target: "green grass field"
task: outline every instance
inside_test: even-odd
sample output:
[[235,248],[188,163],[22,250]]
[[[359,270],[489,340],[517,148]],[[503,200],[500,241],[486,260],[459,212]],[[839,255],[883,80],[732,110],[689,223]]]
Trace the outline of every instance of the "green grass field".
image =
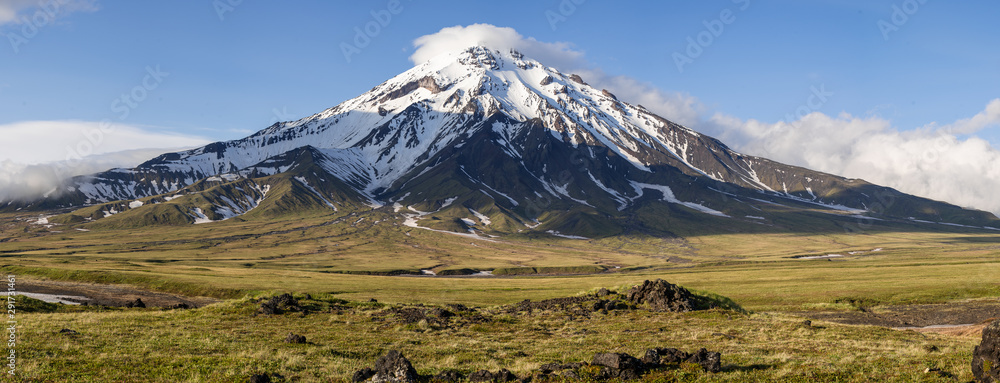
[[[228,221],[204,225],[112,230],[76,225],[40,227],[13,216],[1,217],[0,272],[24,278],[127,284],[154,290],[225,299],[222,303],[193,310],[60,308],[18,313],[18,368],[22,381],[246,381],[252,372],[278,372],[292,381],[341,381],[391,348],[401,349],[424,375],[452,367],[465,371],[506,367],[521,375],[546,362],[589,360],[596,352],[619,351],[636,355],[651,347],[707,348],[723,352],[723,373],[677,371],[646,377],[651,381],[969,381],[968,362],[976,339],[820,322],[810,329],[794,311],[855,309],[839,302],[852,298],[875,304],[937,303],[1000,296],[1000,234],[970,230],[952,232],[875,227],[868,231],[804,235],[791,232],[769,231],[660,238],[636,234],[588,240],[558,238],[531,232],[485,241],[408,227],[385,210],[353,215],[306,215],[259,222]],[[603,287],[619,288],[659,277],[694,290],[728,297],[752,313],[714,311],[679,314],[659,314],[640,311],[593,315],[589,318],[569,318],[557,312],[532,315],[497,315],[489,322],[453,327],[379,320],[390,307],[364,303],[373,297],[383,304],[462,304],[486,308],[522,301],[571,296]],[[305,315],[252,316],[257,305],[250,299],[282,292],[311,293],[323,310]],[[362,274],[459,270],[507,270],[507,274],[524,274],[530,267],[532,274],[513,277],[418,277]],[[305,335],[311,344],[295,345],[280,342],[289,331]],[[805,260],[792,257],[843,254],[842,258]],[[928,367],[940,368],[951,376],[922,373]],[[63,327],[79,331],[79,335],[58,334]],[[577,274],[604,268],[606,273]]]

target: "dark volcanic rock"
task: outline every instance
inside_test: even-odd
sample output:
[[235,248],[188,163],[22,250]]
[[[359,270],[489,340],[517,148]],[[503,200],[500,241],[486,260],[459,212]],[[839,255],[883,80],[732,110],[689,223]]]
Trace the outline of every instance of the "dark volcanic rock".
[[651,350],[656,352],[660,359],[660,363],[679,363],[685,361],[692,356],[688,353],[683,351],[675,348],[655,348],[657,349]]
[[430,314],[439,318],[447,318],[455,316],[455,314],[445,309],[439,308],[435,308],[430,311]]
[[693,354],[688,353],[674,348],[656,348],[647,350],[641,361],[651,368],[661,364],[693,363],[702,366],[706,371],[713,372],[719,372],[721,369],[721,354],[717,352],[711,352],[703,348]]
[[76,331],[71,329],[64,328],[59,331],[60,334],[71,335],[76,335],[80,334]]
[[447,306],[453,310],[455,311],[462,312],[469,312],[476,311],[464,305],[460,304],[448,304]]
[[709,352],[704,347],[686,360],[686,362],[698,364],[702,366],[707,371],[714,373],[721,371],[721,354],[718,352]]
[[974,349],[972,361],[972,371],[977,382],[982,383],[1000,383],[1000,321],[995,321],[983,329],[981,344]]
[[661,364],[661,358],[659,354],[656,349],[649,349],[641,359],[643,363],[649,366],[653,366]]
[[[525,300],[508,307],[507,312],[511,313],[520,312],[526,312],[530,313],[535,310],[542,311],[578,311],[582,312],[585,311],[581,304],[593,299],[593,297],[579,296],[575,297],[569,297],[549,299],[535,302],[530,300]],[[593,310],[590,305],[587,305],[587,309]]]
[[362,369],[355,372],[352,376],[351,381],[355,383],[363,382],[369,379],[375,375],[375,371],[368,367]]
[[494,381],[499,382],[510,382],[517,381],[519,378],[510,371],[506,369],[501,369],[496,373],[494,375]]
[[271,382],[271,378],[269,374],[255,374],[250,377],[250,382],[253,383],[269,383]]
[[592,364],[595,365],[599,365],[621,370],[622,369],[627,369],[638,368],[640,365],[639,360],[625,353],[601,353],[595,355]]
[[306,343],[306,339],[304,336],[295,334],[293,333],[289,333],[285,340],[286,343],[301,344],[302,344]]
[[595,355],[592,364],[594,365],[607,367],[608,377],[613,377],[627,380],[638,379],[644,371],[643,363],[639,360],[626,353],[601,353]]
[[695,308],[693,301],[694,297],[688,290],[661,279],[653,281],[645,281],[642,285],[636,286],[629,290],[627,297],[629,301],[635,304],[648,304],[650,308],[655,311],[684,312],[691,311]]
[[375,373],[372,378],[372,382],[377,383],[384,383],[388,382],[397,383],[403,382],[410,383],[417,381],[418,376],[411,364],[398,350],[391,350],[385,355],[379,358],[375,364]]
[[494,373],[487,370],[480,370],[470,374],[468,378],[470,382],[510,382],[517,381],[519,378],[507,369],[500,369],[498,372]]
[[517,375],[516,375],[505,368],[501,368],[500,371],[495,372],[491,372],[488,370],[479,370],[469,375],[469,382],[512,382],[517,380]]
[[126,308],[145,308],[146,306],[144,302],[142,302],[141,298],[137,298],[133,301],[127,302],[125,305]]
[[396,316],[397,320],[403,323],[417,323],[423,320],[428,320],[427,314],[424,309],[420,308],[412,307],[407,308],[393,308],[390,312]]
[[299,302],[290,294],[286,293],[271,298],[271,299],[265,302],[261,303],[260,307],[257,312],[259,314],[272,315],[281,314],[287,312],[300,312],[304,310],[299,304]]
[[469,375],[468,380],[471,382],[492,382],[494,379],[494,374],[487,370],[479,370]]
[[458,382],[462,380],[462,374],[455,370],[446,370],[440,372],[432,377],[430,381],[437,382],[444,382],[449,383],[454,382]]

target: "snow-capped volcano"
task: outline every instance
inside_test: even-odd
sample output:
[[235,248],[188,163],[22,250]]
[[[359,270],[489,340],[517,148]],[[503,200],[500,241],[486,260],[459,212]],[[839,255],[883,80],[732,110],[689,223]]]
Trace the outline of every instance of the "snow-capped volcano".
[[[353,194],[383,204],[439,209],[454,203],[480,215],[484,209],[505,216],[510,223],[530,227],[546,213],[583,209],[587,228],[602,227],[649,203],[669,204],[680,212],[725,219],[761,220],[760,204],[794,204],[855,215],[952,222],[977,226],[998,225],[994,216],[903,194],[894,190],[736,153],[720,142],[620,100],[606,90],[594,89],[577,75],[563,73],[511,50],[501,51],[478,46],[439,56],[411,69],[342,104],[297,121],[278,123],[243,139],[215,143],[189,151],[164,154],[133,169],[116,169],[89,177],[79,177],[59,193],[26,205],[51,207],[131,200],[174,192],[211,178],[226,182],[274,176],[298,167],[302,149],[307,147],[316,180],[336,179],[343,200]],[[560,216],[562,220],[578,222],[580,217]]]
[[[497,52],[479,46],[467,50],[443,55],[409,70],[342,104],[298,121],[279,123],[246,138],[162,157],[140,166],[168,170],[191,169],[206,176],[245,168],[272,156],[306,145],[332,150],[331,155],[369,165],[345,169],[354,176],[368,179],[366,191],[371,192],[389,186],[409,171],[440,151],[483,128],[482,118],[501,112],[519,123],[538,118],[550,134],[573,145],[603,145],[628,160],[639,169],[648,170],[649,163],[640,159],[649,150],[670,152],[683,161],[689,141],[701,137],[697,133],[675,125],[640,108],[620,102],[611,93],[592,88],[577,76],[565,74],[524,57],[515,51]],[[517,135],[517,126],[508,126],[507,135]]]

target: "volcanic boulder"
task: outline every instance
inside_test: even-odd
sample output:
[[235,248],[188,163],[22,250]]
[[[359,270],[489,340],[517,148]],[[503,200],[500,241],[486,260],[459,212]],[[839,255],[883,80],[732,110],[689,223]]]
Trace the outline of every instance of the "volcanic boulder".
[[498,372],[494,373],[487,370],[481,370],[471,373],[468,378],[470,382],[512,382],[518,380],[517,376],[508,370],[506,369],[500,369]]
[[628,380],[638,379],[644,371],[643,363],[639,360],[626,353],[600,353],[595,355],[592,365],[603,366],[608,368],[608,376]]
[[981,344],[974,349],[972,364],[972,372],[977,382],[982,383],[1000,383],[1000,319],[987,326],[983,331]]
[[375,364],[375,373],[371,380],[374,383],[410,383],[415,382],[418,378],[416,371],[408,360],[397,350],[391,350],[385,355],[379,358]]
[[691,355],[686,362],[693,363],[700,365],[708,372],[716,373],[721,371],[721,354],[718,352],[710,352],[703,348]]
[[290,294],[286,293],[274,297],[262,303],[261,304],[257,312],[258,314],[271,315],[281,314],[287,312],[300,312],[305,310],[299,305],[299,301]]
[[462,380],[462,374],[455,370],[446,370],[440,372],[432,377],[430,381],[437,382],[447,382],[449,383],[454,382],[458,382]]
[[651,310],[655,311],[674,312],[686,312],[694,310],[694,297],[687,289],[670,283],[662,279],[658,279],[654,281],[645,280],[643,284],[632,288],[628,292],[627,297],[629,301],[635,304],[647,304]]
[[711,352],[703,348],[692,354],[673,348],[656,348],[647,350],[641,361],[651,368],[663,364],[671,364],[688,363],[697,364],[704,368],[706,371],[715,373],[721,371],[721,354],[718,352]]
[[362,369],[355,372],[352,376],[351,382],[358,383],[366,381],[375,375],[375,371],[367,367]]
[[300,335],[292,333],[289,333],[286,338],[284,342],[286,343],[299,344],[305,344],[306,340],[305,336]]

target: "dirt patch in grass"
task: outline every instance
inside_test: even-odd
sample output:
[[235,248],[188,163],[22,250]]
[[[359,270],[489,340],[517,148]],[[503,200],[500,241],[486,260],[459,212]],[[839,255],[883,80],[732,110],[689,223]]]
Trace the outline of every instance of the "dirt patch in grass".
[[61,295],[82,296],[90,299],[77,301],[91,305],[97,305],[121,307],[130,302],[134,302],[138,298],[142,300],[147,307],[172,307],[183,304],[189,307],[199,307],[220,301],[216,299],[204,297],[193,297],[138,289],[130,286],[57,281],[24,279],[19,278],[17,282],[17,289],[22,292]]
[[[1000,300],[985,300],[933,304],[877,306],[870,308],[860,307],[855,311],[801,312],[796,314],[812,319],[845,324],[860,325],[870,325],[902,329],[909,329],[925,332],[933,332],[953,335],[966,336],[976,332],[975,326],[982,330],[981,324],[995,318],[1000,318]],[[943,326],[952,325],[947,327],[933,328],[926,328],[930,326]]]
[[934,333],[952,336],[972,338],[981,338],[983,329],[996,319],[991,319],[978,324],[953,326],[939,327],[911,328],[910,330],[924,333]]

